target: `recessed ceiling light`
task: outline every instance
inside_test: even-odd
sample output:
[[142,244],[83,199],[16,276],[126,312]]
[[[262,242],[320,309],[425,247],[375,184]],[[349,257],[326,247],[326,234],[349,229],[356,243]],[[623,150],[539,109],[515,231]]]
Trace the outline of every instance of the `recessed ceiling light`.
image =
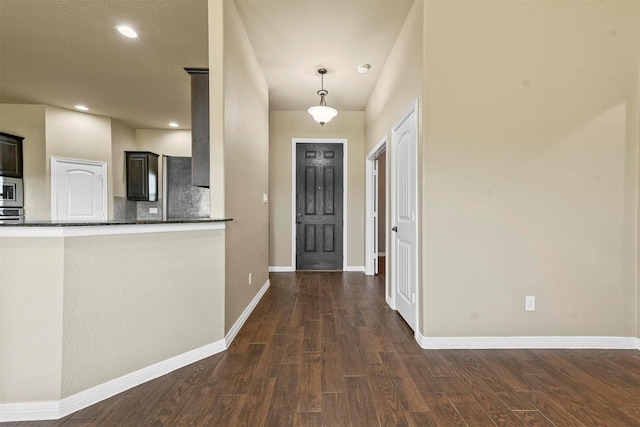
[[89,108],[83,105],[77,105],[74,107],[78,110],[83,111],[88,111],[89,109]]
[[138,36],[137,32],[131,27],[124,25],[119,25],[115,27],[121,34],[127,37],[132,38],[137,38]]
[[171,122],[170,121],[169,126],[175,128],[179,127],[179,124],[175,122]]
[[370,69],[371,68],[370,64],[361,64],[357,66],[357,71],[362,74],[363,74],[367,73]]

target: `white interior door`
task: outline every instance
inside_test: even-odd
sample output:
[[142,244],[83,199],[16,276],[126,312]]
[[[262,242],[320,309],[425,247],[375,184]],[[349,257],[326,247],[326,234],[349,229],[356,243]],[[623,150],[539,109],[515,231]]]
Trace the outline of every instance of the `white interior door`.
[[393,159],[393,187],[394,191],[393,202],[393,243],[392,278],[395,291],[395,304],[398,311],[412,329],[415,330],[416,325],[417,243],[417,116],[417,109],[415,105],[398,121],[392,130]]
[[68,221],[87,222],[107,220],[107,163],[101,162],[52,158],[51,163],[51,219],[58,221]]

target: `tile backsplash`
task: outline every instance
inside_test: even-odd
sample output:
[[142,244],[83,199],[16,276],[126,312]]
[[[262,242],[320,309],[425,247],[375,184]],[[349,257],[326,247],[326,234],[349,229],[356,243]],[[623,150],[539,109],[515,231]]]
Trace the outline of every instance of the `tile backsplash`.
[[114,197],[114,220],[130,220],[143,219],[162,220],[162,201],[160,200],[155,202],[139,201],[140,202],[127,200],[126,197]]

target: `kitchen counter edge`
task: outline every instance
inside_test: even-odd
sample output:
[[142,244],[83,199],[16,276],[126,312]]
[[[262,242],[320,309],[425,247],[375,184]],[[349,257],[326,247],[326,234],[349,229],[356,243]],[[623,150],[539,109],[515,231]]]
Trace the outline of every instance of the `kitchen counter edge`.
[[233,220],[229,218],[216,219],[204,218],[197,219],[151,220],[147,219],[135,220],[112,220],[96,222],[69,222],[47,221],[26,221],[18,223],[0,223],[0,237],[67,237],[149,233],[218,230],[225,229],[225,223]]

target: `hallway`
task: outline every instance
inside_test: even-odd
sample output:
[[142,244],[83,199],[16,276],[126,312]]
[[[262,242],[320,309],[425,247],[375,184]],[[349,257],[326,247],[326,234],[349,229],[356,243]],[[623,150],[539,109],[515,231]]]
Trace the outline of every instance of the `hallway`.
[[385,305],[383,276],[366,276],[361,273],[280,273],[271,275],[271,286],[228,350],[135,388],[57,421],[6,424],[10,426],[175,426],[186,425],[221,426],[460,426],[466,425],[627,426],[640,425],[640,352],[633,350],[423,350],[416,344],[412,332],[398,315]]

